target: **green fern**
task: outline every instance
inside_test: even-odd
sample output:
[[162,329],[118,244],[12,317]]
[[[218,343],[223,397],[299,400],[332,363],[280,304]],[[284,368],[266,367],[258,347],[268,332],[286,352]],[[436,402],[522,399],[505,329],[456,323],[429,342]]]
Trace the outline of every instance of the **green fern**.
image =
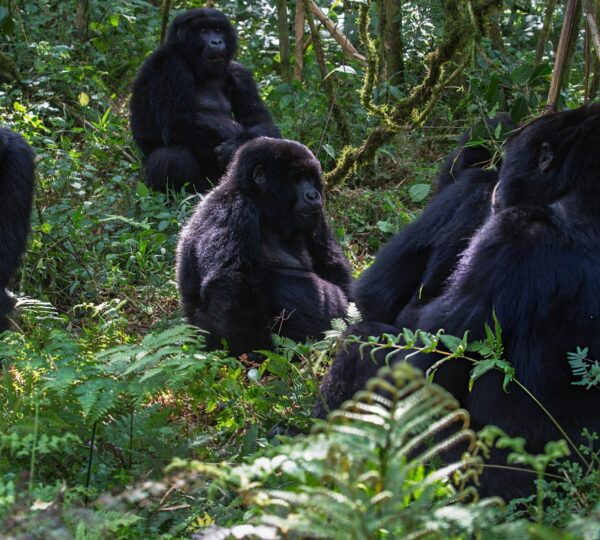
[[585,386],[587,390],[594,387],[600,387],[600,362],[592,359],[588,358],[589,349],[577,347],[576,352],[571,352],[567,353],[569,364],[574,375],[580,379],[572,383],[575,385]]
[[[457,531],[457,518],[463,530],[473,533],[495,516],[496,501],[464,506],[458,501],[477,500],[476,489],[466,484],[476,480],[482,466],[480,459],[471,454],[477,438],[469,428],[469,416],[451,395],[438,386],[427,382],[421,374],[406,364],[398,364],[393,369],[383,368],[367,387],[317,427],[312,434],[271,450],[246,465],[229,466],[192,463],[191,469],[218,479],[237,491],[245,502],[260,509],[259,516],[249,525],[220,530],[221,537],[299,538],[414,538],[434,534],[440,538]],[[435,464],[444,453],[463,448],[462,457],[436,469]],[[212,529],[197,538],[214,538],[217,530]]]

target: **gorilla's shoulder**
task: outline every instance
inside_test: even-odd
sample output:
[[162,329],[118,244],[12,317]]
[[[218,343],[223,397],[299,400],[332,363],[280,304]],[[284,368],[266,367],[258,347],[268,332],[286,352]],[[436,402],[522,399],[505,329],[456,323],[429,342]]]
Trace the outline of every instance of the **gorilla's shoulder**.
[[232,61],[228,64],[227,74],[227,78],[231,80],[238,81],[244,81],[250,79],[253,81],[252,75],[248,69],[244,66],[238,62]]

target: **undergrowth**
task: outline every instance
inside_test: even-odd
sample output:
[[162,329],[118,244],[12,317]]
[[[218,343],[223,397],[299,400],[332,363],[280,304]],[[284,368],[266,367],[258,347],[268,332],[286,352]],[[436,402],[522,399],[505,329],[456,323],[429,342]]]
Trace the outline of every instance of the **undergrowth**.
[[[474,481],[483,463],[470,444],[464,458],[444,469],[433,455],[405,451],[420,435],[401,429],[408,416],[422,426],[433,426],[441,417],[460,417],[466,425],[457,431],[477,446],[486,442],[468,430],[468,416],[439,388],[425,384],[420,375],[403,370],[385,375],[394,378],[396,401],[384,407],[373,391],[378,382],[308,435],[319,382],[329,364],[345,324],[339,320],[323,342],[304,344],[281,340],[260,366],[222,351],[205,351],[203,334],[183,323],[174,280],[174,255],[178,232],[201,197],[184,193],[156,194],[141,182],[140,158],[128,128],[128,97],[136,69],[157,44],[160,22],[158,1],[91,2],[89,34],[83,41],[74,36],[72,3],[43,0],[0,5],[0,51],[14,61],[14,77],[0,82],[1,123],[25,136],[36,152],[37,184],[31,236],[20,274],[11,288],[20,295],[14,319],[18,330],[0,337],[0,520],[3,539],[189,538],[193,534],[220,539],[232,534],[258,537],[401,538],[597,538],[600,515],[598,457],[588,448],[579,449],[589,466],[560,464],[561,478],[542,477],[542,500],[513,501],[504,509],[500,501],[476,501]],[[520,17],[504,57],[484,42],[461,83],[440,98],[428,125],[385,142],[371,163],[326,197],[328,216],[356,274],[370,264],[378,248],[420,212],[430,192],[436,170],[458,134],[478,119],[501,109],[517,111],[520,119],[534,113],[548,85],[548,63],[535,70],[516,63],[513,44],[527,39],[530,24]],[[262,95],[284,135],[307,144],[329,170],[343,147],[331,120],[311,44],[307,47],[303,82],[284,83],[279,76],[274,10],[269,2],[223,1],[218,6],[234,17],[240,34],[240,60],[255,73]],[[360,143],[376,121],[361,107],[358,92],[363,67],[336,71],[337,99],[352,128],[352,143]],[[410,77],[419,75],[437,15],[435,7],[410,8],[406,28]],[[569,359],[582,388],[598,385],[598,362],[581,349]],[[445,404],[439,410],[403,409],[414,389]],[[405,88],[386,85],[374,91],[377,102],[402,98]],[[329,62],[339,67],[348,65],[335,43],[324,40]],[[573,83],[562,98],[576,103],[582,87]],[[537,460],[547,465],[556,452],[552,448]],[[176,11],[198,3],[173,2]],[[334,19],[343,5],[334,1]]]

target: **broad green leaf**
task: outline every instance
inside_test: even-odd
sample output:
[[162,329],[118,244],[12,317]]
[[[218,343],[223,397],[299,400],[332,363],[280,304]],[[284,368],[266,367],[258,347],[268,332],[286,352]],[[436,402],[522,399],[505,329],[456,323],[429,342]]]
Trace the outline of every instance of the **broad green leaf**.
[[424,200],[430,192],[431,185],[422,183],[420,184],[416,184],[410,187],[409,191],[409,195],[414,202],[420,202]]

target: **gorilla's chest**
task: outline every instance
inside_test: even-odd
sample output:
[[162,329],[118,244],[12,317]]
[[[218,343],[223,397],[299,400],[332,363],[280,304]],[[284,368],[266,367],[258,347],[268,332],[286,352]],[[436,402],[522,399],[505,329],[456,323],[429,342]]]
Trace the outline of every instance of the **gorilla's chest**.
[[300,241],[284,243],[279,239],[263,234],[261,240],[261,255],[269,268],[270,272],[276,272],[282,270],[297,270],[305,272],[313,272],[313,266],[312,259],[304,243]]
[[202,114],[221,114],[227,116],[231,116],[232,111],[232,107],[220,84],[210,83],[199,87],[196,93],[195,100],[195,106],[198,112]]

